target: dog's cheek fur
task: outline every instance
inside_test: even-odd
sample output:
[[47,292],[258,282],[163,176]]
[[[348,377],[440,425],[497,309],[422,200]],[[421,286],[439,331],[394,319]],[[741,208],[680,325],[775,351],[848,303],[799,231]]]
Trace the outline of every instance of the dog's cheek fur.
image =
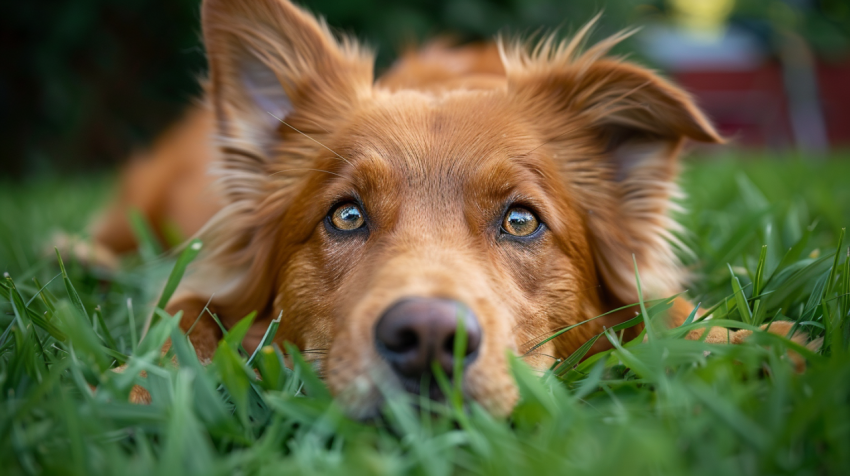
[[[353,270],[364,266],[367,259],[365,252],[365,236],[359,236],[352,239],[343,240],[330,236],[320,222],[307,241],[294,247],[277,265],[280,270],[280,281],[275,298],[275,308],[283,310],[285,324],[281,339],[288,339],[310,354],[308,359],[317,361],[323,369],[327,367],[326,359],[336,339],[339,316],[347,314],[348,298],[351,294],[351,275]],[[372,345],[367,341],[360,344]]]

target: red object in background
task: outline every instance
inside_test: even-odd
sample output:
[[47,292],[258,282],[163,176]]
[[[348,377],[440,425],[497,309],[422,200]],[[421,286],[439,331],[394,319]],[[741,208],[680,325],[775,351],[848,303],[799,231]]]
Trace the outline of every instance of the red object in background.
[[[768,62],[756,69],[746,70],[701,70],[681,71],[674,73],[675,80],[695,96],[698,103],[710,116],[724,136],[730,138],[734,143],[747,146],[765,146],[773,148],[795,147],[795,142],[790,120],[788,102],[783,82],[781,66],[775,62]],[[818,89],[830,147],[850,145],[850,62],[840,65],[819,64],[817,68]]]
[[793,146],[793,139],[788,112],[788,106],[784,91],[781,68],[777,63],[768,63],[757,69],[749,70],[719,71],[703,70],[682,71],[675,74],[676,81],[697,98],[698,105],[706,111],[723,135],[736,144],[754,146],[766,146],[780,148]]
[[818,64],[817,70],[818,82],[822,108],[829,140],[831,146],[850,146],[850,61],[840,64]]

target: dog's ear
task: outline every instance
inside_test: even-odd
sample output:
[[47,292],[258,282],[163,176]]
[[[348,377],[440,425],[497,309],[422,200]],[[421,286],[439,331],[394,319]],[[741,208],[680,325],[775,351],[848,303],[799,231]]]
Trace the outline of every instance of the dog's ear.
[[581,54],[575,53],[586,30],[569,42],[558,43],[548,39],[530,53],[522,46],[505,49],[503,54],[511,91],[534,117],[547,148],[552,154],[574,200],[585,212],[598,270],[609,293],[623,302],[636,302],[637,292],[632,253],[636,256],[644,289],[649,295],[664,296],[680,291],[686,279],[673,244],[680,244],[674,233],[681,227],[667,214],[677,207],[671,200],[680,193],[676,185],[677,157],[685,139],[717,143],[723,140],[686,93],[645,68],[613,59],[605,59],[606,52],[623,37],[612,37]]
[[285,0],[205,0],[202,10],[202,24],[210,71],[208,96],[216,115],[219,138],[224,154],[223,160],[225,168],[268,175],[267,165],[276,160],[288,160],[280,154],[280,135],[294,132],[280,121],[284,121],[313,136],[326,133],[334,128],[336,120],[352,109],[363,96],[370,93],[373,79],[371,54],[363,50],[352,40],[337,41],[323,22]]
[[291,194],[315,165],[321,147],[355,108],[372,93],[373,57],[350,39],[335,39],[324,23],[285,0],[203,0],[202,25],[209,66],[207,98],[214,111],[216,123],[216,144],[220,153],[214,167],[220,177],[218,183],[225,206],[204,227],[206,258],[197,264],[195,277],[202,285],[184,284],[186,290],[195,287],[220,290],[211,306],[221,311],[223,320],[237,319],[255,309],[257,303],[271,302],[277,267],[268,263],[276,257],[278,227],[273,226]]

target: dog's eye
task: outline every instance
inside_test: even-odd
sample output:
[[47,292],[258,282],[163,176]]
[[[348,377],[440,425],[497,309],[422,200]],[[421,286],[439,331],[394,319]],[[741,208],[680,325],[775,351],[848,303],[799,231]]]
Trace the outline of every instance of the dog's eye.
[[352,203],[346,203],[338,206],[331,212],[331,221],[334,227],[343,231],[350,231],[355,230],[363,226],[365,221],[361,209],[356,205]]
[[535,214],[525,208],[519,207],[512,207],[507,212],[503,221],[502,226],[503,231],[511,235],[522,237],[530,235],[538,229],[539,225],[539,221]]

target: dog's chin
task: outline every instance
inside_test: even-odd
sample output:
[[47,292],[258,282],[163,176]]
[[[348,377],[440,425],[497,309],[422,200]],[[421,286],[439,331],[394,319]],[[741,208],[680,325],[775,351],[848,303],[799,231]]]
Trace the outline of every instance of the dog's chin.
[[[336,399],[348,416],[356,420],[365,421],[382,418],[384,408],[388,401],[399,402],[403,405],[408,405],[417,410],[434,412],[438,406],[447,404],[447,398],[435,379],[430,374],[420,379],[399,377],[395,375],[389,376],[372,375],[371,378],[364,376],[357,377],[344,389],[336,395]],[[463,396],[466,405],[473,400],[465,391]]]
[[[352,349],[331,345],[325,361],[326,384],[341,408],[350,418],[362,421],[380,417],[386,408],[406,405],[436,411],[447,404],[448,400],[433,375],[404,378],[395,372],[384,360],[368,351],[352,355],[345,352]],[[507,417],[519,399],[518,388],[505,363],[493,358],[493,353],[481,354],[474,363],[463,371],[462,394],[465,406],[476,405],[496,417]],[[448,385],[454,387],[454,379],[448,375]],[[486,371],[494,368],[502,371]]]
[[[337,402],[350,418],[361,421],[376,421],[384,419],[387,410],[391,411],[399,406],[406,406],[416,411],[421,411],[434,415],[445,414],[440,409],[448,405],[448,398],[432,376],[426,376],[420,379],[407,379],[394,375],[377,375],[373,372],[371,376],[362,375],[353,379],[345,389],[335,393]],[[504,395],[483,399],[474,395],[476,389],[468,388],[469,380],[465,380],[463,392],[464,407],[477,404],[494,416],[508,416],[516,403],[516,387],[508,388]],[[453,385],[450,379],[449,385]]]
[[381,408],[385,400],[384,392],[381,392],[373,380],[364,375],[362,375],[353,379],[347,386],[340,390],[335,391],[333,383],[329,382],[332,391],[335,395],[335,399],[349,417],[356,420],[370,420],[380,417],[381,412]]
[[438,403],[445,402],[446,398],[444,393],[432,375],[429,374],[420,379],[399,377],[398,380],[402,389],[415,399],[419,397],[426,398]]

